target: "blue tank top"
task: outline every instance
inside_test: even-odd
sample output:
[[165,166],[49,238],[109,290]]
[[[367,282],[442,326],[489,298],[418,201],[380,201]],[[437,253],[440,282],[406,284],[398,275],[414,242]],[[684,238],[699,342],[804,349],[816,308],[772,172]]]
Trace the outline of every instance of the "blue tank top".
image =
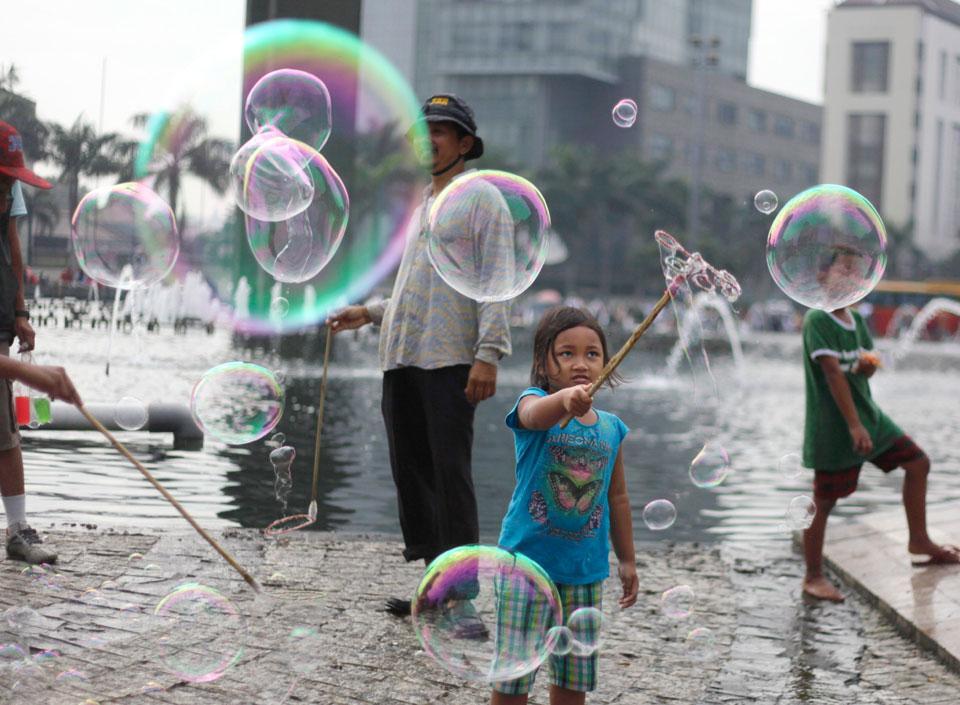
[[499,545],[504,549],[521,553],[540,564],[557,584],[587,584],[602,580],[609,575],[609,520],[608,491],[619,446],[629,430],[616,415],[596,409],[598,420],[592,425],[584,425],[574,418],[563,430],[558,424],[545,431],[521,429],[518,416],[519,402],[527,395],[546,396],[548,392],[532,386],[523,391],[505,421],[514,434],[516,457],[516,486],[502,524]]

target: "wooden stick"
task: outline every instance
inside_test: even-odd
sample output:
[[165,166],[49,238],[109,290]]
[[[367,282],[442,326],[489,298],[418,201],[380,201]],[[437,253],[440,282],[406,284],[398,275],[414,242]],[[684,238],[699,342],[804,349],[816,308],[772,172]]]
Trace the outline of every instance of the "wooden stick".
[[254,577],[243,568],[232,555],[201,527],[187,511],[118,440],[82,405],[77,405],[80,411],[92,425],[104,435],[116,449],[130,461],[141,473],[178,511],[187,521],[243,578],[257,593],[261,593],[261,587]]
[[[600,376],[594,381],[588,391],[591,398],[607,380],[669,302],[677,291],[684,280],[682,275],[678,275],[669,285],[652,309],[631,335],[621,348],[608,362],[601,372]],[[565,428],[574,416],[567,414],[560,422],[561,428]]]
[[332,336],[332,328],[327,324],[320,395],[318,406],[316,427],[311,501],[309,513],[313,516],[318,498],[319,476],[319,466],[321,435],[323,426],[324,410]]

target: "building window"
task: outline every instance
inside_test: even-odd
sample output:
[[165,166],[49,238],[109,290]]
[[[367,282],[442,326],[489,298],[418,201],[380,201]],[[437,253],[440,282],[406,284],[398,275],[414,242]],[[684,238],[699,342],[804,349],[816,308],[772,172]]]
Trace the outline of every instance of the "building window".
[[651,133],[649,143],[649,157],[655,161],[671,161],[673,154],[673,139],[661,134]]
[[955,56],[953,76],[953,81],[954,105],[960,105],[960,55]]
[[655,110],[662,112],[673,112],[675,104],[675,92],[672,88],[655,83],[650,86],[649,96],[651,107]]
[[774,134],[781,137],[788,138],[793,138],[795,131],[795,123],[793,119],[782,115],[776,115],[774,122]]
[[756,153],[748,152],[743,154],[742,163],[742,169],[747,175],[757,177],[763,177],[765,174],[765,160],[764,156]]
[[809,144],[818,144],[820,140],[820,128],[818,124],[808,121],[802,121],[800,125],[800,134],[802,142]]
[[532,23],[524,22],[518,23],[509,23],[502,26],[498,38],[499,49],[503,51],[516,52],[529,51],[532,47],[532,42],[534,27]]
[[852,92],[887,92],[889,42],[854,42],[852,46],[853,52],[851,87]]
[[792,180],[792,165],[790,161],[779,159],[774,162],[773,171],[773,178],[778,182],[784,182]]
[[848,118],[847,131],[847,185],[864,195],[877,209],[881,211],[882,177],[884,158],[885,114],[849,114]]
[[941,100],[945,99],[946,95],[947,58],[947,53],[943,49],[940,53],[939,74],[939,96]]
[[753,130],[758,132],[765,133],[767,130],[767,114],[765,111],[757,109],[749,109],[747,118],[749,127]]
[[720,147],[717,151],[715,158],[715,165],[718,171],[725,173],[729,173],[735,171],[736,167],[736,152],[730,148]]
[[735,104],[724,101],[719,101],[717,107],[717,118],[719,123],[725,125],[732,126],[737,124],[737,107]]

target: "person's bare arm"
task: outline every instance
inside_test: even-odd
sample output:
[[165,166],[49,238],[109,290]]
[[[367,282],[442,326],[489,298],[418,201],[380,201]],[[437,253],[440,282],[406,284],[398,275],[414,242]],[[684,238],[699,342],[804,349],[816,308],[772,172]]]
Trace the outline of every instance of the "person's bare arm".
[[621,449],[618,453],[614,466],[613,474],[608,492],[608,500],[610,515],[610,535],[613,548],[619,562],[618,573],[622,586],[622,595],[619,601],[621,608],[629,607],[636,602],[638,590],[638,582],[632,524],[632,515],[626,487],[624,468]]
[[48,395],[53,399],[58,399],[77,405],[82,404],[80,396],[64,368],[55,366],[35,365],[21,362],[7,356],[0,356],[0,377],[17,380]]
[[847,424],[853,443],[854,450],[861,455],[866,456],[870,454],[873,449],[872,439],[860,420],[856,410],[849,384],[837,358],[830,355],[821,355],[817,359],[824,373],[827,384],[833,398]]
[[591,385],[585,384],[566,388],[543,397],[529,395],[522,398],[518,408],[518,417],[522,427],[531,430],[547,430],[556,424],[568,414],[579,417],[584,415],[590,411],[592,404],[592,399],[587,392]]

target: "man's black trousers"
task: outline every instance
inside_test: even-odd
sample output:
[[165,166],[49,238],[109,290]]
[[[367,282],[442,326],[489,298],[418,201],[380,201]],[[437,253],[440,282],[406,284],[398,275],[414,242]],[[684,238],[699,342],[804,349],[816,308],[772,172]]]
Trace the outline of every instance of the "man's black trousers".
[[400,523],[406,547],[403,554],[407,562],[423,558],[427,564],[448,548],[479,542],[477,505],[471,471],[474,406],[466,400],[465,391],[470,365],[457,365],[430,370],[407,366],[385,372],[383,380],[382,409],[387,435],[392,473],[397,490]]

